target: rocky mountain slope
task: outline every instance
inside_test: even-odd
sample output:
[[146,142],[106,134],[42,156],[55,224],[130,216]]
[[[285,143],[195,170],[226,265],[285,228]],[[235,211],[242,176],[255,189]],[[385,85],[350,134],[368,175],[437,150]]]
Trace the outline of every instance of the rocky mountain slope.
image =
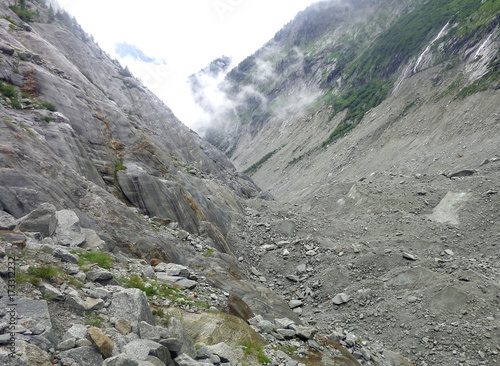
[[[206,137],[229,155],[237,167],[251,175],[255,182],[274,196],[277,201],[254,204],[236,253],[247,259],[265,283],[287,299],[301,301],[302,319],[314,323],[324,333],[351,332],[363,340],[382,341],[418,365],[475,365],[499,363],[498,249],[499,135],[499,4],[495,1],[358,1],[346,2],[326,1],[310,7],[298,16],[261,49],[230,72],[220,88],[227,98],[229,108],[214,116],[214,125]],[[281,236],[266,232],[266,222],[281,229]]]
[[[226,156],[177,120],[170,110],[125,69],[99,49],[68,14],[55,13],[38,1],[23,1],[11,8],[6,0],[0,2],[1,95],[0,242],[0,363],[11,365],[290,365],[497,365],[499,348],[498,187],[499,178],[497,65],[498,35],[495,1],[476,2],[360,0],[348,3],[322,2],[302,13],[259,52],[230,73],[224,88],[229,109],[212,109],[216,116],[236,117],[239,122],[207,133],[211,141],[226,151],[241,170],[247,170],[259,185],[273,194],[261,191],[246,174],[239,173]],[[379,68],[363,61],[381,47],[378,36],[395,37],[391,25],[412,25],[410,14],[419,20],[435,13],[414,50]],[[380,87],[361,103],[365,85]],[[378,59],[378,65],[393,58]]]

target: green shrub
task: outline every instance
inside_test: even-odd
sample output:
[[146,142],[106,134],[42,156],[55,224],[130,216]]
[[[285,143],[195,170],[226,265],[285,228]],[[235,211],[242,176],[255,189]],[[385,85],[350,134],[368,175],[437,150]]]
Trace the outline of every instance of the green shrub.
[[111,269],[112,267],[113,262],[111,258],[108,254],[101,252],[83,252],[79,253],[80,258],[79,259],[79,263],[80,267],[84,265],[86,260],[92,264],[96,264],[100,267],[106,269]]
[[30,11],[19,6],[15,5],[10,5],[9,8],[15,13],[24,21],[26,22],[30,22],[34,20],[37,16],[36,12]]
[[57,111],[57,107],[53,104],[49,102],[42,102],[40,105],[44,108],[50,111],[55,112]]
[[11,100],[11,104],[13,108],[18,109],[22,109],[22,106],[17,97],[13,97]]
[[47,115],[48,116],[44,116],[43,119],[45,122],[51,122],[53,120],[52,117]]
[[115,163],[115,175],[118,171],[127,170],[127,167],[123,164],[123,160],[121,159],[119,160]]
[[42,265],[38,267],[30,267],[28,270],[28,274],[45,279],[49,279],[54,277],[60,274],[61,273],[61,269],[59,267],[53,266],[46,264],[47,265]]
[[96,314],[92,312],[88,313],[87,313],[85,317],[85,324],[89,326],[92,326],[100,328],[102,325],[102,318]]
[[13,85],[0,83],[0,91],[4,97],[8,98],[12,98],[17,96],[17,93]]

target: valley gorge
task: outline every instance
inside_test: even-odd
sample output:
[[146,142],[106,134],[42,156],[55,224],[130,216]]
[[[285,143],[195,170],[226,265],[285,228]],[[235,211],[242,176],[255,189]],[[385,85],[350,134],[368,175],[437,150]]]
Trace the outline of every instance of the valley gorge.
[[212,105],[192,75],[193,91],[213,120],[197,133],[180,122],[167,106],[116,60],[112,60],[66,12],[52,13],[43,1],[27,1],[28,13],[6,1],[0,1],[0,143],[0,363],[7,365],[196,365],[486,365],[500,363],[500,282],[499,247],[500,132],[499,1],[392,0],[331,1],[314,3],[283,28],[268,43],[229,72],[219,86],[225,105]]

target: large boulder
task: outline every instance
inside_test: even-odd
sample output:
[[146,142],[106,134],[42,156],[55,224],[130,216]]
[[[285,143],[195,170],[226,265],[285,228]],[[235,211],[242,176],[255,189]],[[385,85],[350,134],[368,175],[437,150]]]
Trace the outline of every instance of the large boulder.
[[47,203],[43,203],[36,209],[31,212],[27,215],[19,219],[16,229],[17,231],[26,232],[39,232],[42,237],[48,237],[52,236],[55,232],[57,225],[57,214],[56,208],[54,205]]
[[141,361],[146,361],[149,356],[153,356],[161,360],[165,365],[170,366],[174,366],[174,363],[171,357],[170,353],[166,347],[156,342],[149,340],[137,339],[127,344],[124,348],[125,354],[129,357],[136,360]]
[[61,245],[74,247],[75,246],[80,246],[85,243],[86,238],[84,233],[81,232],[80,220],[76,214],[71,210],[62,210],[57,212],[57,223],[54,240],[57,244]]
[[16,224],[15,218],[6,212],[2,211],[0,211],[0,230],[12,230],[15,228]]
[[121,291],[114,294],[111,301],[111,304],[108,310],[110,316],[117,319],[122,318],[128,319],[130,322],[134,332],[138,331],[139,322],[144,321],[154,326],[154,319],[147,300],[145,293],[139,289],[132,288],[130,289],[124,289]]
[[67,351],[61,352],[59,355],[61,359],[69,359],[73,360],[73,364],[78,363],[79,366],[101,366],[103,362],[103,357],[95,347],[91,346],[80,347],[71,349]]

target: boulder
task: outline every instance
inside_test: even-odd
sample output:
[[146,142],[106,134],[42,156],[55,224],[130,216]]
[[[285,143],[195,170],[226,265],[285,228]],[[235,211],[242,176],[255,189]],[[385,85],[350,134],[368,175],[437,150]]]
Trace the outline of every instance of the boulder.
[[86,273],[86,278],[88,281],[97,282],[107,281],[113,278],[113,277],[112,273],[104,269],[98,268],[99,269],[92,270]]
[[36,209],[31,212],[27,215],[19,219],[16,229],[17,231],[26,232],[39,232],[42,237],[48,237],[52,236],[55,232],[57,225],[57,220],[56,209],[54,205],[47,203],[43,203]]
[[138,331],[139,322],[144,321],[154,326],[154,319],[147,300],[145,293],[139,289],[131,288],[129,289],[124,289],[121,291],[114,294],[111,301],[111,304],[108,309],[108,312],[111,317],[128,319],[134,332]]
[[164,272],[166,275],[171,276],[175,276],[188,278],[190,274],[190,270],[186,267],[178,264],[172,263],[159,263],[153,268],[157,272]]
[[72,359],[75,365],[76,363],[80,366],[100,366],[103,364],[103,360],[102,356],[97,349],[91,346],[85,347],[80,347],[68,350],[60,353],[59,355],[61,359]]
[[94,327],[90,327],[87,331],[90,336],[92,340],[96,345],[102,355],[106,358],[111,356],[114,348],[114,344],[109,337],[102,332],[100,328]]
[[221,341],[220,343],[213,345],[207,347],[211,353],[216,355],[220,358],[222,362],[239,362],[243,358],[244,354],[242,348],[233,348]]
[[176,357],[174,361],[177,366],[199,366],[206,365],[197,361],[185,354],[182,354],[177,357]]
[[16,226],[16,222],[15,218],[6,212],[2,211],[0,211],[0,230],[7,230],[11,231],[12,229],[13,231]]
[[105,360],[104,361],[102,365],[105,366],[139,366],[139,362],[137,360],[133,359],[126,355],[121,354],[116,356],[109,358]]
[[77,291],[73,289],[66,290],[67,295],[65,299],[65,303],[68,307],[72,308],[77,311],[88,311],[101,309],[104,305],[104,301],[101,299],[97,299],[89,297],[86,297],[85,300],[82,299]]
[[42,283],[39,285],[39,289],[44,297],[49,299],[52,300],[58,301],[62,301],[64,300],[64,296],[58,289],[51,285],[46,283]]
[[231,294],[227,300],[227,312],[232,315],[237,316],[245,321],[247,321],[251,318],[255,316],[249,306],[239,297],[237,295]]
[[69,328],[63,336],[62,339],[64,341],[72,338],[77,340],[80,339],[86,338],[87,334],[87,330],[86,326],[79,324],[75,324]]
[[169,337],[177,339],[181,341],[182,345],[181,352],[186,354],[192,357],[196,357],[196,351],[195,346],[192,339],[183,325],[180,321],[175,318],[171,318],[167,328]]
[[81,232],[80,221],[77,215],[71,210],[62,210],[57,212],[57,223],[54,240],[57,244],[67,246],[79,246],[85,243],[85,234]]
[[132,328],[131,329],[131,324],[129,320],[122,318],[120,318],[116,320],[115,324],[115,328],[120,334],[125,335],[131,332]]
[[350,299],[350,298],[347,294],[343,293],[339,293],[332,299],[332,303],[336,305],[341,305],[347,303]]
[[58,258],[59,259],[63,262],[78,264],[78,258],[67,250],[64,249],[60,247],[59,247],[54,250],[52,254],[54,258]]
[[162,361],[165,365],[170,366],[174,366],[174,363],[171,357],[170,353],[166,347],[154,341],[141,339],[137,339],[125,345],[124,349],[124,353],[131,358],[140,361],[147,361],[148,356],[152,356],[156,357]]

